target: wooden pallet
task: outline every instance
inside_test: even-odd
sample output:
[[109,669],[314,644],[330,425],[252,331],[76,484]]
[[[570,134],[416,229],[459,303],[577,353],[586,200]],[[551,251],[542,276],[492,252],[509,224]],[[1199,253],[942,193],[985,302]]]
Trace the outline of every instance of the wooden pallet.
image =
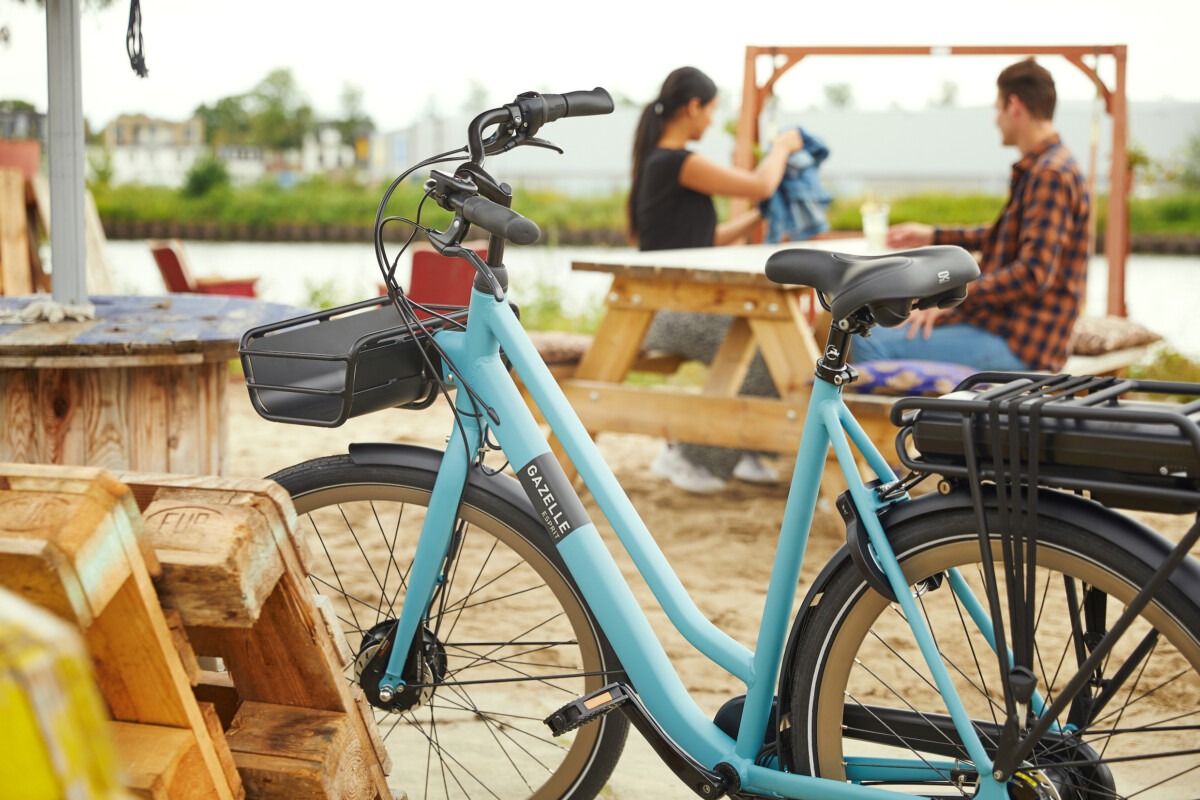
[[[99,469],[0,464],[0,584],[79,627],[93,663],[98,684],[115,725],[114,730],[133,787],[163,785],[178,791],[142,793],[149,797],[201,797],[231,800],[244,796],[237,770],[230,770],[224,739],[213,735],[189,682],[188,674],[157,597],[151,577],[159,573],[159,561],[141,533],[141,519],[129,489]],[[151,774],[150,765],[130,761],[126,735],[159,742],[173,771],[169,776]]]
[[158,584],[162,604],[178,614],[189,644],[201,661],[219,659],[226,672],[200,671],[196,695],[212,703],[249,798],[392,799],[385,778],[390,765],[365,696],[344,679],[345,645],[336,624],[331,626],[316,604],[307,576],[308,548],[296,535],[295,514],[290,498],[276,483],[266,481],[126,473],[118,477],[131,488],[144,517],[147,537],[163,567]]
[[98,685],[112,713],[111,733],[132,793],[147,798],[243,798],[393,800],[386,779],[389,764],[365,696],[345,680],[346,645],[314,601],[307,577],[308,550],[296,535],[295,514],[289,496],[274,482],[127,473],[115,477],[99,469],[0,464],[0,584],[79,626],[94,663]]

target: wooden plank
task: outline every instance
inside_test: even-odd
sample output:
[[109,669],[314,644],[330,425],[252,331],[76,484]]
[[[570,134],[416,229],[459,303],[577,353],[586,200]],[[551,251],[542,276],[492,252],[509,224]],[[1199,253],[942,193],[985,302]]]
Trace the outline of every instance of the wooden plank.
[[354,658],[354,653],[349,644],[341,624],[338,619],[330,597],[322,594],[313,594],[313,601],[338,656],[343,669],[349,666]]
[[345,713],[252,702],[244,702],[226,736],[245,787],[247,798],[288,798],[292,800],[368,800],[380,796],[370,779],[370,768]]
[[204,472],[208,474],[225,474],[228,434],[227,394],[229,383],[228,368],[226,362],[211,362],[201,367],[201,383],[200,406],[203,423],[202,435]]
[[750,320],[749,324],[754,333],[754,337],[769,372],[781,396],[792,397],[810,394],[816,361],[809,357],[813,338],[806,325],[803,330],[791,321]]
[[610,308],[602,318],[591,347],[584,353],[577,371],[578,375],[600,380],[619,381],[623,378],[637,358],[642,343],[653,319],[653,311],[648,308]]
[[78,381],[71,371],[61,370],[44,370],[37,372],[38,387],[36,408],[40,411],[37,424],[42,440],[41,460],[45,463],[81,465],[87,463],[82,429],[80,405],[87,400],[77,385]]
[[137,797],[155,800],[203,800],[212,796],[218,790],[207,771],[196,737],[188,729],[123,722],[111,722],[110,729],[124,771],[127,788]]
[[[85,246],[87,289],[89,294],[113,294],[113,284],[105,252],[106,239],[92,193],[85,190],[84,200]],[[31,183],[32,193],[37,214],[40,218],[46,236],[50,236],[51,224],[49,182],[45,176],[38,175]]]
[[312,557],[308,544],[298,532],[296,512],[290,496],[279,484],[265,479],[216,476],[197,476],[174,474],[159,474],[136,471],[116,473],[116,478],[129,488],[136,504],[143,513],[162,494],[173,495],[178,489],[222,493],[222,502],[229,504],[250,504],[266,516],[280,519],[282,526],[271,526],[287,562],[287,555],[294,553],[297,559],[295,568],[307,573]]
[[684,311],[770,319],[782,319],[790,317],[786,301],[789,294],[796,294],[804,290],[797,288],[787,288],[773,284],[767,287],[734,285],[717,283],[697,283],[679,279],[673,280],[661,279],[651,280],[633,277],[619,277],[614,279],[607,302],[610,309],[640,309]]
[[202,445],[199,432],[203,429],[198,397],[202,383],[200,375],[194,370],[167,368],[166,373],[168,382],[170,410],[168,414],[166,447],[170,472],[197,474],[208,474],[214,471],[202,458]]
[[10,296],[31,295],[33,288],[25,200],[24,177],[19,170],[0,167],[0,293]]
[[83,463],[115,470],[128,468],[132,460],[128,445],[131,438],[128,420],[139,418],[138,410],[131,407],[130,390],[131,375],[128,370],[112,369],[90,369],[75,371],[93,397],[100,401],[89,402],[83,407],[85,459]]
[[739,391],[757,352],[757,348],[748,321],[743,318],[734,318],[731,322],[729,329],[709,367],[703,391],[707,395],[735,396]]
[[219,720],[222,730],[230,727],[241,703],[231,677],[227,671],[217,671],[201,670],[198,683],[194,686],[194,693],[202,711],[207,706],[211,707]]
[[230,788],[234,800],[245,800],[245,790],[232,753],[225,736],[223,724],[213,703],[199,702],[199,707],[212,740],[226,780]]
[[0,462],[43,462],[40,428],[37,424],[38,412],[35,374],[26,370],[0,370],[0,418],[5,421],[0,427]]
[[89,190],[84,193],[85,247],[87,275],[87,289],[89,294],[110,295],[114,293],[114,287],[105,252],[107,241],[93,195]]
[[199,683],[201,676],[201,669],[191,644],[187,637],[183,618],[177,610],[164,608],[163,613],[174,644],[189,682],[194,687]]
[[[794,452],[800,437],[807,405],[807,397],[788,400],[748,397],[710,397],[698,393],[669,389],[649,390],[571,378],[562,384],[563,391],[588,430],[636,433],[680,441],[773,452]],[[713,424],[714,420],[738,419],[738,425]]]
[[168,448],[168,423],[171,411],[169,386],[170,376],[162,369],[146,365],[131,369],[129,393],[130,407],[132,413],[129,422],[130,438],[128,444],[130,459],[126,468],[135,468],[148,472],[167,472],[170,467]]
[[[0,356],[0,368],[41,369],[93,369],[123,367],[147,367],[205,363],[208,359],[201,353],[170,353],[135,355],[108,355],[99,353],[94,355],[41,356],[28,354]],[[6,337],[4,345],[10,344],[10,340]]]
[[249,627],[258,619],[264,603],[283,574],[283,562],[276,544],[277,534],[272,528],[283,524],[278,518],[268,518],[250,504],[230,504],[228,493],[185,489],[157,493],[155,500],[144,510],[144,529],[162,565],[162,576],[156,584],[164,607],[177,610],[187,626]]

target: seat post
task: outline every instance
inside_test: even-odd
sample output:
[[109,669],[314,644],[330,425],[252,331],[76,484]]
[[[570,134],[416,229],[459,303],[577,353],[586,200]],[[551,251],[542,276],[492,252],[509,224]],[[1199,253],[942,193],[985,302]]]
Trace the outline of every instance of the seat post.
[[841,386],[851,383],[858,375],[848,363],[849,353],[852,343],[852,334],[860,329],[861,323],[852,318],[843,320],[831,320],[827,342],[823,355],[817,362],[815,374],[818,379]]

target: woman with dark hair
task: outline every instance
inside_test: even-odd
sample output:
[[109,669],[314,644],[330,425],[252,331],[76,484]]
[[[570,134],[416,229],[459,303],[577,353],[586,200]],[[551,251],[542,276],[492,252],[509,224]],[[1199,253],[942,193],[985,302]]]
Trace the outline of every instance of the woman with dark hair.
[[[788,157],[804,145],[798,129],[791,129],[774,139],[768,153],[753,170],[723,165],[687,148],[688,143],[700,139],[713,121],[717,91],[714,81],[693,66],[674,70],[664,82],[657,98],[644,108],[635,134],[631,188],[627,210],[630,236],[642,251],[726,245],[742,240],[763,220],[756,203],[772,196],[784,176]],[[718,447],[668,443],[652,463],[652,471],[688,492],[706,493],[720,490],[731,476],[756,483],[776,482],[780,477],[758,454]],[[646,348],[674,353],[686,359],[711,363],[732,321],[726,316],[677,312],[659,312],[645,340]],[[775,388],[760,356],[755,358],[741,392],[761,396],[775,395]],[[744,198],[754,201],[752,209],[719,225],[713,195]]]

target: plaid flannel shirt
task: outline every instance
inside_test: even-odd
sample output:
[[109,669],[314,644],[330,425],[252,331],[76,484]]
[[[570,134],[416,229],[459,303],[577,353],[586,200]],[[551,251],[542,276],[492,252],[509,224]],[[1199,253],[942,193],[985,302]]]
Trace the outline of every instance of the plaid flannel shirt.
[[968,296],[960,306],[938,320],[939,324],[969,323],[1006,339],[1014,354],[1034,370],[1060,371],[1068,356],[1073,325],[1085,299],[1090,201],[1086,186],[1075,159],[1055,135],[1013,165],[1009,201],[997,221],[989,226],[935,228],[934,243],[957,245],[981,253],[981,277],[968,287]]

